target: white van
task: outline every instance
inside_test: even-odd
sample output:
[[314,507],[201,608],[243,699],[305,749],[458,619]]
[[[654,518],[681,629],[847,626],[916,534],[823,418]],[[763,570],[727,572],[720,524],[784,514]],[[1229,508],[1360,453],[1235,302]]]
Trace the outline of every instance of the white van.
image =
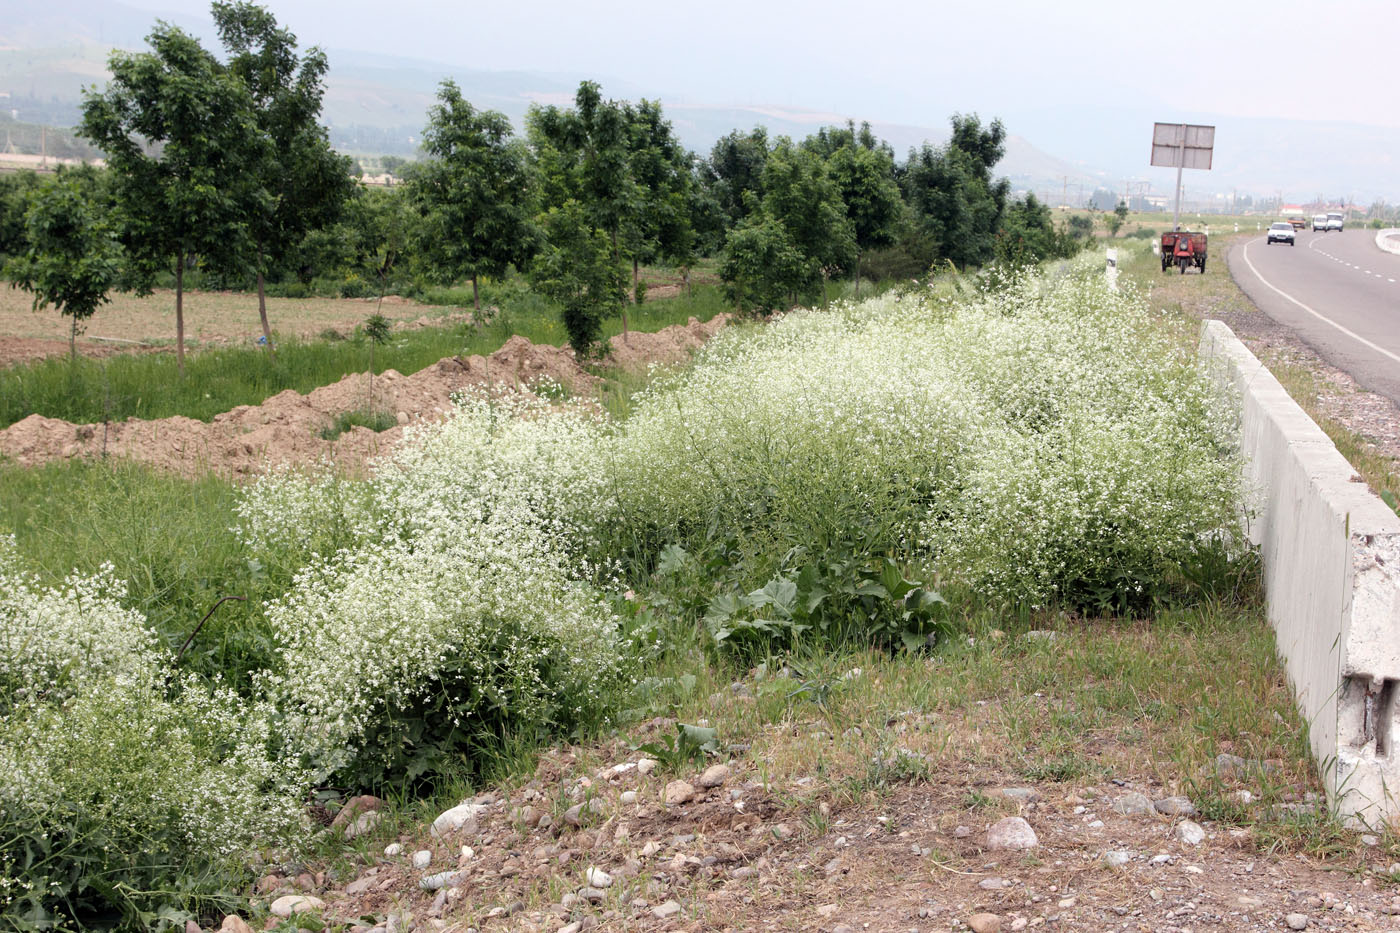
[[1327,215],[1327,230],[1341,232],[1344,224],[1344,214],[1339,212],[1329,212]]
[[1326,214],[1318,214],[1313,216],[1312,221],[1312,231],[1315,232],[1321,231],[1325,232],[1328,228],[1328,218]]

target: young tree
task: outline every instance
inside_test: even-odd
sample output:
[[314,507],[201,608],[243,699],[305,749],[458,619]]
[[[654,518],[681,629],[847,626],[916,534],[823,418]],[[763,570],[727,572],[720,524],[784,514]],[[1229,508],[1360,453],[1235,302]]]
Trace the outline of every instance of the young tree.
[[273,13],[250,2],[215,0],[212,9],[215,24],[229,58],[228,69],[250,93],[256,126],[269,143],[258,150],[264,160],[242,166],[252,176],[249,183],[266,189],[266,199],[250,203],[246,221],[254,247],[259,316],[268,351],[274,352],[266,308],[264,277],[269,264],[280,264],[311,229],[334,223],[355,187],[349,159],[332,151],[325,128],[319,122],[328,60],[318,48],[312,48],[298,61],[294,34],[278,27]]
[[992,170],[1004,153],[1005,129],[998,119],[984,130],[977,116],[954,115],[951,119],[953,130],[949,144],[938,150],[927,144],[912,152],[902,174],[905,195],[922,233],[927,236],[935,253],[933,260],[947,259],[962,267],[985,264],[994,258],[996,237],[1011,185],[1005,178],[993,180]]
[[544,245],[531,265],[530,276],[534,286],[563,305],[562,319],[576,355],[581,359],[597,355],[602,320],[610,314],[620,311],[626,299],[625,274],[615,258],[608,235],[592,222],[583,206],[570,199],[560,206],[550,208],[542,218],[545,235]]
[[810,263],[792,242],[784,226],[760,209],[751,213],[729,232],[720,269],[720,277],[726,284],[726,294],[741,315],[746,312],[763,313],[785,307],[789,297],[810,279]]
[[867,250],[892,244],[904,206],[900,191],[894,179],[893,159],[887,150],[873,147],[842,145],[827,159],[827,167],[845,206],[846,216],[851,225],[856,249],[855,260],[856,298],[860,293],[861,256]]
[[811,151],[794,147],[788,139],[780,137],[765,165],[762,181],[764,189],[763,210],[774,220],[783,226],[791,242],[808,261],[808,281],[821,277],[824,293],[828,272],[846,268],[854,257],[856,250],[854,229],[839,191],[821,158]]
[[131,283],[138,292],[149,293],[157,271],[173,264],[176,282],[176,346],[179,371],[184,375],[184,272],[193,259],[220,270],[246,269],[249,257],[256,252],[247,219],[255,212],[273,208],[266,193],[245,168],[263,164],[267,158],[265,137],[256,126],[249,89],[186,33],[162,22],[147,39],[150,51],[135,53],[114,52],[108,62],[113,78],[104,92],[85,92],[80,133],[104,151],[114,180],[114,194],[130,265]]
[[34,311],[51,306],[70,318],[70,358],[76,358],[76,335],[80,323],[89,319],[108,298],[108,293],[116,282],[120,267],[120,246],[74,180],[58,178],[31,192],[25,217],[26,250],[6,263],[5,272],[14,285],[32,293]]
[[[716,200],[728,216],[731,227],[749,215],[749,204],[757,205],[761,202],[763,173],[770,149],[766,128],[758,125],[746,135],[736,130],[718,140],[712,149],[707,165],[708,186]],[[760,196],[758,201],[746,200],[746,193]]]
[[623,239],[632,262],[634,294],[639,295],[639,263],[661,257],[687,266],[693,260],[695,233],[690,214],[691,157],[675,137],[670,122],[665,119],[659,102],[643,99],[636,108],[628,108],[629,130],[630,170],[637,196],[630,204],[624,223]]
[[1109,230],[1110,237],[1116,237],[1123,224],[1125,223],[1129,213],[1128,205],[1123,201],[1119,201],[1112,213],[1105,218],[1105,223]]
[[423,221],[420,228],[421,253],[435,277],[449,281],[471,277],[475,309],[480,310],[478,278],[481,274],[500,275],[512,264],[523,265],[534,252],[534,187],[523,142],[512,139],[509,118],[495,111],[479,111],[463,98],[457,85],[449,79],[439,87],[439,103],[431,107],[423,145],[429,159],[417,167],[407,186]]

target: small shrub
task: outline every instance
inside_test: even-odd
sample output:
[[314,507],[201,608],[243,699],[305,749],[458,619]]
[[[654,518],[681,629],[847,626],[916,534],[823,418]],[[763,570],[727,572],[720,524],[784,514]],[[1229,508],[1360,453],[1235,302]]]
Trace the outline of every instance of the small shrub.
[[365,427],[375,432],[381,432],[398,425],[397,417],[391,412],[380,410],[359,409],[337,414],[331,424],[318,431],[320,437],[325,440],[334,440],[353,427]]

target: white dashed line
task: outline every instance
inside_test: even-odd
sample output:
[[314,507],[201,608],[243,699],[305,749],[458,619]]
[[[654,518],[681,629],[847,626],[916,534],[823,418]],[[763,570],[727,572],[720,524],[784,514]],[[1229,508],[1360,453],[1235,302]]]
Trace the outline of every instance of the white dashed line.
[[1370,341],[1308,306],[1270,283],[1262,276],[1249,258],[1247,249],[1250,244],[1246,243],[1241,254],[1246,264],[1259,280],[1264,285],[1288,301],[1310,314],[1367,347],[1400,364],[1400,356],[1385,349]]

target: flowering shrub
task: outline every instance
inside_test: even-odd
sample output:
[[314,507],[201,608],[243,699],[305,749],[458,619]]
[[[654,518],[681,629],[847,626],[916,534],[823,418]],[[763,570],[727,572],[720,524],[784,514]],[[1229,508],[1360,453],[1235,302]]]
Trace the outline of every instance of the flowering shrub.
[[[551,410],[542,402],[468,397],[448,422],[423,430],[367,483],[355,543],[302,569],[287,595],[268,607],[268,617],[282,650],[283,666],[264,681],[285,712],[289,740],[322,777],[335,773],[348,783],[373,785],[395,777],[416,779],[463,766],[482,743],[506,734],[568,728],[595,716],[617,666],[616,619],[592,582],[603,570],[584,561],[575,542],[587,533],[587,515],[606,513],[605,476],[594,469],[600,427],[576,409]],[[348,497],[277,493],[247,499],[243,511],[250,545],[275,547],[285,526],[260,517],[268,503],[299,502],[313,516],[323,501],[348,502]],[[321,481],[286,476],[279,481],[304,490]]]
[[1161,593],[1214,532],[1233,540],[1238,472],[1226,418],[1191,360],[1132,292],[1112,292],[1081,266],[1064,277],[1014,276],[977,297],[939,298],[928,292],[888,296],[829,312],[798,312],[755,334],[721,336],[686,374],[646,392],[616,445],[619,511],[631,537],[653,553],[673,542],[739,569],[741,590],[805,569],[791,559],[795,548],[810,562],[835,553],[844,567],[881,554],[927,567],[992,599],[1123,609]]
[[138,613],[120,608],[121,589],[107,569],[91,577],[73,575],[59,589],[45,589],[17,568],[12,539],[0,539],[0,913],[19,927],[45,928],[64,919],[147,928],[236,886],[229,881],[246,875],[249,856],[264,847],[290,844],[304,827],[299,807],[305,776],[272,758],[271,707],[245,701],[227,689],[186,677],[167,684],[171,662]]

